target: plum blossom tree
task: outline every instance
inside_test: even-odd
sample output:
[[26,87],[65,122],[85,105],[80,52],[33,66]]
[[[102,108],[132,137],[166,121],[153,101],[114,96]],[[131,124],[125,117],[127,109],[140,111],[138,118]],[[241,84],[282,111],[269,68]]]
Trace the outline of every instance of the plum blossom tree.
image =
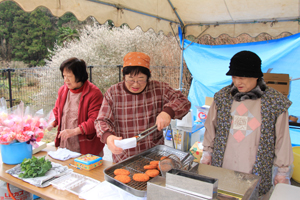
[[[59,69],[60,64],[65,60],[71,57],[76,57],[84,60],[89,65],[94,66],[92,75],[94,84],[98,86],[103,93],[113,84],[117,83],[119,79],[119,72],[116,66],[123,64],[123,58],[128,52],[135,51],[143,52],[149,55],[151,59],[151,66],[158,66],[151,69],[153,79],[169,82],[172,87],[178,87],[180,59],[180,48],[174,36],[165,36],[162,32],[156,33],[151,29],[144,33],[139,26],[132,30],[126,26],[118,27],[112,27],[106,24],[102,26],[96,22],[92,25],[86,25],[82,30],[78,30],[79,34],[79,40],[73,40],[62,45],[55,44],[54,51],[49,50],[50,54],[49,58],[46,62],[46,70],[43,71],[41,86],[41,92],[35,96],[37,103],[39,99],[46,99],[50,104],[54,105],[57,96],[57,92],[59,88],[63,83]],[[166,81],[167,76],[171,81]]]

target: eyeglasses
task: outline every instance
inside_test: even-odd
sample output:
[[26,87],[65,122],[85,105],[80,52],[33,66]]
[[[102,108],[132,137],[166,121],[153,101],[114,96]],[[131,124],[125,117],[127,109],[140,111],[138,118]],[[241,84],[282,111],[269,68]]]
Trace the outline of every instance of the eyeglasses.
[[146,83],[146,80],[136,80],[138,81],[130,80],[125,80],[127,83],[132,84],[137,83],[138,84],[142,84]]

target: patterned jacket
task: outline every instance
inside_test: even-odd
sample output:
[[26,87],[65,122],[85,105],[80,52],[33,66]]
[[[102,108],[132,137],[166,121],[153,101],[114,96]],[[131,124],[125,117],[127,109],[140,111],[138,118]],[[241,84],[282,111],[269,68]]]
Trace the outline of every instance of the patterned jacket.
[[[280,93],[274,89],[267,86],[261,98],[261,115],[262,119],[261,126],[261,136],[255,163],[253,169],[253,173],[262,177],[259,187],[259,195],[265,194],[269,191],[272,186],[272,170],[273,162],[275,154],[275,126],[277,117],[288,109],[292,102],[290,101]],[[216,103],[217,107],[218,118],[217,122],[216,135],[214,145],[214,150],[212,158],[212,165],[215,166],[222,167],[223,160],[229,131],[230,129],[232,119],[230,114],[233,98],[230,92],[230,86],[225,87],[215,94],[214,99]]]

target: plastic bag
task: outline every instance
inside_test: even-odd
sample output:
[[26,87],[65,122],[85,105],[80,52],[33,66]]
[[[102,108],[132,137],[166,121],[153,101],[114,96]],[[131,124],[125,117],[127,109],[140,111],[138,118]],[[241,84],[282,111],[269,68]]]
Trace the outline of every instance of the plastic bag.
[[290,180],[292,176],[293,172],[293,168],[294,168],[293,164],[288,167],[284,168],[284,170],[280,170],[280,168],[276,166],[273,166],[272,169],[272,183],[274,188],[275,186],[275,177],[278,175],[285,179],[289,183],[287,184],[291,184]]
[[6,113],[7,115],[7,106],[6,101],[4,97],[3,96],[0,100],[0,113]]
[[202,154],[202,158],[201,156],[200,163],[202,164],[211,165],[212,155],[213,154],[207,151],[203,151]]
[[46,117],[51,115],[45,115],[42,108],[36,111],[33,107],[28,106],[25,108],[23,103],[21,100],[20,104],[9,109],[5,109],[3,103],[4,99],[0,99],[0,108],[2,112],[0,114],[0,144],[9,144],[13,142],[26,142],[32,144],[35,148],[39,146],[35,142],[40,142],[43,137],[45,132],[48,125],[48,121],[49,121]]
[[0,100],[0,131],[2,131],[2,127],[3,121],[7,119],[8,115],[7,107],[5,98],[2,97]]
[[9,144],[16,141],[16,135],[21,131],[22,127],[22,118],[18,116],[21,113],[18,113],[19,107],[23,106],[21,105],[19,105],[10,109],[7,109],[6,104],[6,100],[3,98],[1,98],[1,105],[0,124],[0,144]]

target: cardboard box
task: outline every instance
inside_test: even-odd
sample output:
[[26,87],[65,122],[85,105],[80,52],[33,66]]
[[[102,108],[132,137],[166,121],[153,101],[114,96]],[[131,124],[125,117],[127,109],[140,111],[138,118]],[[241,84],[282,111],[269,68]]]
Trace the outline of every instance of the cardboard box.
[[189,149],[189,141],[190,135],[189,137],[189,132],[183,131],[185,130],[180,130],[176,128],[176,129],[171,130],[173,131],[173,135],[174,143],[175,147],[173,148],[178,149],[179,149],[179,150],[187,152]]
[[38,146],[39,147],[36,147],[32,146],[32,154],[35,154],[39,152],[43,149],[47,147],[47,143],[40,141],[41,142],[37,142]]
[[212,97],[206,97],[205,100],[205,105],[210,106],[211,106],[212,103],[214,98]]
[[182,120],[177,119],[176,122],[176,126],[191,127],[193,127],[192,113],[190,112],[188,112],[182,119]]
[[202,124],[194,124],[193,127],[180,127],[178,126],[174,128],[172,128],[172,132],[174,141],[174,148],[185,152],[189,152],[190,149],[192,144],[193,144],[192,141],[200,141],[202,132],[198,131],[200,130],[204,127],[203,126]]
[[284,96],[288,97],[289,93],[290,82],[289,78],[289,74],[284,74],[268,73],[264,73],[264,80],[267,86],[271,87],[282,93]]
[[200,163],[200,160],[202,156],[203,148],[202,143],[197,141],[197,143],[196,141],[190,149],[189,153],[192,155],[193,155],[194,159],[193,161],[196,162]]
[[75,159],[74,161],[74,165],[82,169],[86,170],[90,170],[102,165],[103,162],[102,157],[96,156],[91,154],[87,154],[82,156],[81,156]]

